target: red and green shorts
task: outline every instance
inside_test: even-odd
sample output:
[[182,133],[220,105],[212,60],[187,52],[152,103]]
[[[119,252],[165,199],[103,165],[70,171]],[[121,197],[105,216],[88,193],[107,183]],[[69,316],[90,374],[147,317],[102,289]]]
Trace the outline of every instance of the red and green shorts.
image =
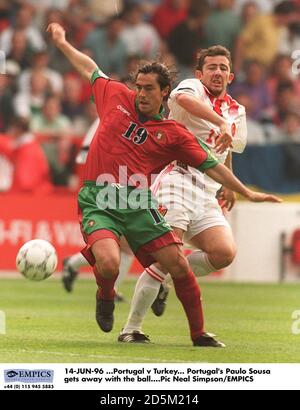
[[156,261],[151,254],[160,249],[171,244],[183,244],[173,233],[172,230],[158,210],[158,205],[150,190],[139,190],[136,188],[128,186],[118,186],[114,184],[106,186],[97,186],[94,181],[86,181],[78,196],[79,213],[79,217],[82,233],[87,246],[82,252],[91,265],[95,265],[95,260],[91,251],[91,246],[98,240],[110,238],[119,243],[120,237],[124,236],[132,250],[140,262],[146,268]]

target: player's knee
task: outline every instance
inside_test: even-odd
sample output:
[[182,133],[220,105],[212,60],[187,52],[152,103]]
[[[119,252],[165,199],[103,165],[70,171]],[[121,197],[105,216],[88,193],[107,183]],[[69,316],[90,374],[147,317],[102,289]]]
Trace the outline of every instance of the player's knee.
[[187,275],[190,269],[188,262],[185,257],[181,257],[175,262],[177,263],[172,264],[169,269],[169,273],[170,273],[172,277],[177,278],[183,277]]
[[222,269],[228,267],[233,262],[237,252],[236,248],[234,244],[230,245],[232,246],[226,246],[219,250],[214,254],[216,255],[215,262],[213,264],[216,269]]
[[108,279],[110,278],[117,277],[119,272],[119,260],[116,258],[102,258],[101,260],[97,261],[97,268],[103,277]]
[[227,267],[228,266],[234,261],[237,251],[236,247],[233,243],[232,246],[230,246],[227,248],[225,250],[223,258],[224,258],[224,265],[225,263]]

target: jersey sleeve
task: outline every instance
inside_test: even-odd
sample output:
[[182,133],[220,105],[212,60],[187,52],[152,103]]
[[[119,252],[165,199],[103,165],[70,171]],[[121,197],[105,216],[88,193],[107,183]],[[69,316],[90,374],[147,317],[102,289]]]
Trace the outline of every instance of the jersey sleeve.
[[168,105],[170,110],[169,119],[175,119],[182,123],[185,123],[188,113],[182,106],[178,104],[177,99],[178,95],[184,94],[188,96],[196,98],[197,100],[204,101],[206,95],[203,84],[199,80],[195,79],[188,79],[181,82],[172,92],[168,100]]
[[236,133],[233,139],[233,146],[232,151],[236,153],[242,153],[244,150],[246,146],[247,142],[247,128],[246,115],[245,111],[241,114],[239,123],[236,130]]
[[98,68],[97,68],[92,75],[91,80],[94,101],[96,105],[97,111],[100,118],[105,113],[105,109],[109,106],[110,99],[114,96],[122,92],[129,91],[125,85],[117,81],[111,79]]
[[172,100],[176,99],[176,96],[180,94],[186,94],[198,98],[203,99],[201,98],[205,95],[205,91],[204,88],[202,84],[199,80],[195,79],[187,79],[183,81],[172,91],[172,92],[170,96],[170,100]]
[[203,172],[207,169],[212,168],[219,164],[219,162],[206,145],[198,139],[186,129],[178,126],[178,133],[180,141],[177,147],[177,159],[184,163],[197,169]]

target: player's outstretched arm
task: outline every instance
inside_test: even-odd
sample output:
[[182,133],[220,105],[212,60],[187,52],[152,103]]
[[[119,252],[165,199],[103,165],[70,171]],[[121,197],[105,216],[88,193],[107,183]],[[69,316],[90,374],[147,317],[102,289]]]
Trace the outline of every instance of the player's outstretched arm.
[[219,115],[211,108],[203,102],[197,99],[196,97],[184,93],[176,95],[176,102],[189,113],[204,120],[208,121],[220,128],[220,136],[216,142],[216,150],[218,153],[222,153],[232,146],[233,139],[231,131],[231,126]]
[[76,49],[66,40],[64,28],[60,24],[56,23],[52,23],[48,26],[46,31],[50,34],[52,39],[54,43],[61,51],[75,68],[84,78],[90,81],[93,73],[97,68],[97,64],[89,57]]
[[[236,200],[236,196],[235,192],[225,187],[222,187],[222,189],[218,196],[218,197],[222,202],[221,208],[229,210],[230,211],[232,210],[235,204]],[[229,151],[229,152],[225,161],[224,165],[231,171],[232,171],[232,151]]]
[[276,196],[263,193],[256,192],[249,189],[237,178],[233,174],[228,168],[221,164],[219,164],[214,167],[207,169],[204,172],[213,179],[221,184],[226,187],[240,194],[250,201],[255,202],[269,202],[280,203],[283,201]]

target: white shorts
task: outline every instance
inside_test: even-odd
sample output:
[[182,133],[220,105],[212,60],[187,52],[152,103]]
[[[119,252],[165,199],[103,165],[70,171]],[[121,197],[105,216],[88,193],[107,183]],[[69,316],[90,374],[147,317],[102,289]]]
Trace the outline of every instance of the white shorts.
[[231,229],[230,225],[224,216],[220,207],[217,202],[213,207],[211,203],[200,219],[190,219],[188,212],[177,212],[174,210],[172,210],[165,215],[165,219],[172,227],[181,229],[185,232],[184,237],[184,241],[187,242],[197,235],[206,230],[213,227],[218,226],[223,226],[227,228]]
[[178,172],[178,169],[174,169],[164,174],[159,180],[154,183],[152,189],[160,205],[168,210],[164,217],[172,227],[181,229],[185,232],[183,240],[188,241],[198,234],[212,227],[219,226],[224,226],[231,229],[229,224],[224,216],[221,208],[213,193],[208,193],[205,189],[201,179],[195,179],[190,174]]

